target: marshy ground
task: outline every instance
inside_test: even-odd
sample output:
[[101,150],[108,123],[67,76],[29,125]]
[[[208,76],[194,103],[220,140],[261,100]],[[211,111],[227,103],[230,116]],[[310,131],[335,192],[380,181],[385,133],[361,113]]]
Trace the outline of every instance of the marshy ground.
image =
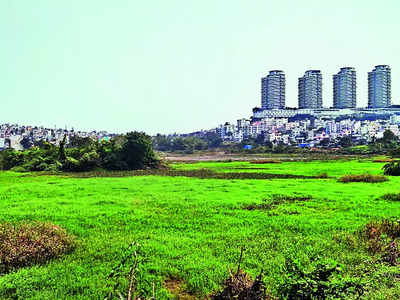
[[[332,282],[350,279],[363,286],[362,299],[398,299],[400,295],[400,268],[397,263],[396,250],[389,244],[398,237],[382,232],[380,220],[397,220],[400,216],[400,178],[390,177],[381,182],[339,182],[342,175],[359,174],[382,175],[383,162],[375,162],[369,158],[363,159],[292,161],[284,161],[280,163],[254,163],[250,161],[175,163],[171,165],[172,170],[128,172],[100,172],[53,175],[33,173],[0,172],[0,223],[15,224],[41,221],[59,226],[74,239],[74,249],[65,254],[48,260],[9,270],[0,275],[0,299],[103,299],[117,279],[122,287],[128,285],[128,277],[109,278],[110,271],[122,260],[124,249],[133,242],[140,244],[140,263],[136,290],[149,299],[154,292],[157,299],[186,296],[191,299],[203,299],[222,290],[224,281],[229,277],[229,270],[237,267],[241,247],[246,249],[241,266],[254,280],[263,268],[263,279],[269,296],[281,298],[284,292],[282,285],[288,278],[287,262],[295,261],[300,270],[314,270],[314,261],[340,266],[340,271],[332,273]],[[380,234],[371,241],[365,240],[365,232],[375,226]],[[376,242],[380,249],[370,252],[371,244]],[[384,258],[393,252],[391,263],[384,262]],[[346,298],[357,297],[357,293],[349,292]]]

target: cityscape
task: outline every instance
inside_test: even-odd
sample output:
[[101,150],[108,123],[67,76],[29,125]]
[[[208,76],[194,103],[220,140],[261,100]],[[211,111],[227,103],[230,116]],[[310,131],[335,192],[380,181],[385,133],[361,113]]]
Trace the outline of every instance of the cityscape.
[[390,130],[397,136],[399,135],[400,113],[400,106],[392,104],[391,93],[391,68],[387,65],[377,65],[368,75],[368,107],[364,108],[357,107],[357,77],[355,67],[342,67],[338,73],[332,76],[333,84],[333,97],[332,106],[328,108],[323,107],[322,91],[323,85],[323,77],[320,70],[308,70],[298,80],[298,108],[290,108],[286,106],[285,90],[286,86],[285,73],[281,70],[271,70],[267,76],[261,79],[261,108],[254,107],[252,117],[237,120],[236,124],[226,123],[219,126],[216,131],[224,141],[239,142],[249,138],[256,138],[261,136],[264,142],[275,144],[280,143],[303,147],[313,147],[321,145],[327,145],[336,146],[338,139],[348,135],[355,143],[362,144],[367,143],[382,137],[385,130]]
[[[400,137],[400,105],[393,105],[391,97],[391,68],[387,65],[377,65],[368,75],[368,107],[363,108],[357,107],[357,77],[355,67],[344,67],[332,76],[333,84],[333,92],[332,107],[323,107],[322,91],[323,87],[323,76],[320,70],[307,70],[302,77],[298,78],[298,108],[286,107],[286,82],[284,70],[271,70],[267,76],[261,78],[261,107],[253,108],[252,117],[239,119],[234,123],[226,122],[213,129],[199,131],[187,134],[173,134],[173,136],[192,136],[203,137],[210,133],[217,133],[224,143],[240,143],[248,139],[256,139],[272,145],[282,144],[301,147],[337,147],[341,138],[349,135],[354,144],[366,144],[383,137],[384,132],[389,129],[395,135]],[[107,140],[116,135],[105,131],[96,131],[88,132],[63,129],[39,127],[13,124],[1,124],[0,129],[0,150],[11,148],[18,150],[30,148],[44,141],[58,145],[65,135],[67,143],[72,136],[87,137],[97,140]]]

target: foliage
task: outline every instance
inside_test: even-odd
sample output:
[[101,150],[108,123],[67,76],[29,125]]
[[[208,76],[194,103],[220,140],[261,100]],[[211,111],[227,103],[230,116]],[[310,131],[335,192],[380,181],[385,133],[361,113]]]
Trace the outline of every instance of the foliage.
[[222,139],[217,134],[212,132],[208,132],[201,138],[193,136],[169,136],[158,134],[153,137],[152,141],[154,149],[161,151],[180,152],[190,154],[196,151],[218,148],[222,143]]
[[380,199],[388,201],[399,201],[400,203],[400,193],[387,193],[389,194],[385,194],[380,197]]
[[278,290],[279,295],[286,299],[310,299],[345,298],[352,294],[356,294],[360,296],[364,293],[363,286],[355,280],[333,280],[342,271],[338,264],[330,262],[331,263],[323,262],[319,257],[311,259],[311,263],[308,269],[299,265],[299,263],[289,258],[286,259],[283,269],[283,282],[279,285]]
[[384,170],[384,174],[390,176],[400,176],[400,162],[396,162],[392,161],[384,165],[382,168]]
[[33,264],[44,263],[52,259],[60,256],[72,250],[74,246],[74,241],[72,237],[67,234],[65,230],[51,223],[34,222],[32,223],[23,223],[16,225],[8,223],[0,223],[0,273],[6,273],[12,270]]
[[[124,255],[120,262],[115,266],[107,277],[109,283],[107,287],[109,290],[104,300],[118,299],[123,300],[135,300],[146,299],[140,297],[141,292],[138,289],[137,285],[138,281],[142,279],[140,275],[140,269],[142,266],[143,256],[142,258],[143,253],[140,252],[140,245],[134,242],[133,241],[128,248],[124,250]],[[121,283],[121,279],[125,279],[128,281],[127,286]],[[153,297],[149,300],[155,300],[154,293],[153,289]]]
[[156,156],[151,146],[151,138],[144,133],[132,132],[122,136],[118,137],[110,141],[105,141],[99,142],[89,139],[85,139],[74,137],[72,145],[66,146],[66,137],[61,141],[58,147],[48,143],[44,142],[41,147],[34,147],[28,150],[23,151],[7,150],[0,153],[0,169],[6,170],[27,171],[63,171],[78,172],[94,170],[98,168],[109,170],[129,170],[149,168],[156,168],[160,166],[160,161]]

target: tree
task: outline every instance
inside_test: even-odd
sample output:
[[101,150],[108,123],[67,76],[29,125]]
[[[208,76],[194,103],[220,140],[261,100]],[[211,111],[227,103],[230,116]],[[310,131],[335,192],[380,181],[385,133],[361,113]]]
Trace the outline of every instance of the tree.
[[339,145],[344,148],[351,147],[352,145],[352,140],[351,136],[344,136],[339,139]]
[[160,161],[157,158],[152,148],[152,144],[151,137],[142,132],[135,132],[126,133],[125,140],[122,146],[121,152],[121,156],[122,160],[126,163],[126,167],[131,170],[136,169],[143,169],[147,167],[154,167],[158,166]]
[[381,140],[384,144],[388,144],[393,143],[398,141],[398,137],[390,130],[386,129],[384,132],[383,137]]

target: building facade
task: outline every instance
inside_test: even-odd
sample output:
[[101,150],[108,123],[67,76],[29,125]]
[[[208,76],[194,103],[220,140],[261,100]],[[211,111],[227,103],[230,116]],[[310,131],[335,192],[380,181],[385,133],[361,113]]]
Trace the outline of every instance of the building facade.
[[344,67],[346,68],[341,68],[339,72],[333,76],[333,108],[356,108],[356,72],[354,68],[350,67]]
[[375,69],[368,73],[368,108],[385,108],[391,106],[391,68],[387,65],[377,65]]
[[261,105],[263,109],[281,109],[285,107],[285,89],[286,85],[285,80],[285,75],[283,71],[279,70],[271,70],[267,76],[261,79]]
[[306,71],[304,76],[298,79],[298,104],[300,109],[308,108],[315,109],[322,108],[322,76],[320,70],[310,70]]

